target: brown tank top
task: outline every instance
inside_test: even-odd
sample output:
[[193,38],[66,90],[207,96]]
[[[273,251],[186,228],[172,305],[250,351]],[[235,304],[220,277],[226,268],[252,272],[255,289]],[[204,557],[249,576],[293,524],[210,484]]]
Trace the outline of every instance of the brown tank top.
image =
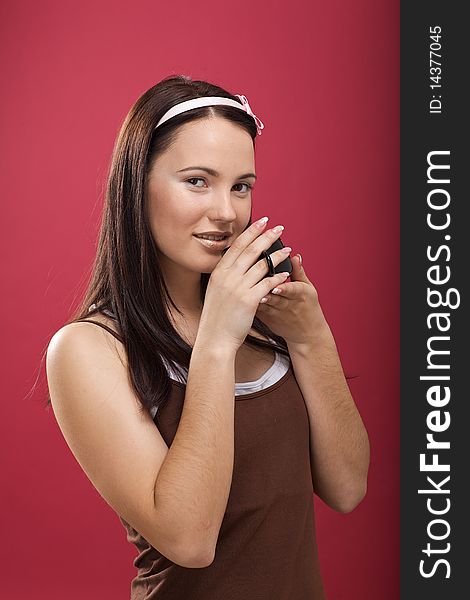
[[[234,437],[234,463],[231,487],[225,514],[222,521],[213,562],[205,568],[187,568],[176,564],[163,555],[119,515],[120,520],[127,532],[127,540],[136,546],[138,554],[133,563],[139,572],[131,582],[131,600],[326,600],[320,571],[315,532],[313,489],[310,461],[310,437],[308,412],[291,364],[288,370],[277,382],[262,390],[235,396]],[[186,385],[172,379],[170,397],[153,419],[166,444],[170,446],[176,433],[184,404]]]
[[[172,562],[148,543],[145,538],[120,517],[121,522],[127,531],[127,539],[137,547],[138,555],[133,562],[139,573],[131,582],[131,600],[326,600],[320,572],[315,533],[312,477],[310,467],[308,413],[293,371],[290,366],[288,372],[278,381],[263,390],[235,397],[235,437],[233,477],[227,505],[217,541],[214,561],[205,568],[186,568]],[[155,416],[154,421],[166,443],[170,446],[176,433],[183,406],[186,386],[173,380],[170,398]]]

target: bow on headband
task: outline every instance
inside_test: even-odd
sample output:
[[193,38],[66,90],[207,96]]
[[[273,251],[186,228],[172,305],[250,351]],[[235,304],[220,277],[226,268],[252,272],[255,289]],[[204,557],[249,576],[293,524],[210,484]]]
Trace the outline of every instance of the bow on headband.
[[243,105],[245,112],[253,117],[256,123],[257,129],[257,134],[261,136],[261,131],[264,127],[264,125],[261,121],[253,112],[250,106],[246,97],[247,96],[237,94],[236,95],[241,101]]

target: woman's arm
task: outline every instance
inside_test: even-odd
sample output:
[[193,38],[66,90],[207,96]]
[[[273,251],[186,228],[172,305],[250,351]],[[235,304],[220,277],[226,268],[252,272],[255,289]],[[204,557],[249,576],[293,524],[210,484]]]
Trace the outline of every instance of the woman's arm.
[[315,344],[288,344],[290,354],[296,378],[303,395],[308,410],[310,425],[310,445],[312,476],[315,493],[332,508],[343,513],[351,512],[364,498],[367,488],[367,476],[370,459],[370,450],[368,436],[345,379],[334,339],[330,329],[325,321],[325,326],[316,338]]
[[175,563],[188,568],[206,567],[213,559],[215,546],[231,483],[234,445],[234,353],[221,347],[194,347],[183,413],[172,446],[168,447],[148,412],[139,410],[141,406],[129,382],[125,349],[118,344],[115,350],[112,335],[89,323],[73,323],[65,326],[52,337],[47,354],[47,377],[55,416],[67,443],[78,462],[96,489],[107,503],[159,551]]
[[155,503],[157,511],[183,537],[190,540],[193,548],[198,548],[202,566],[207,566],[213,561],[220,528],[226,509],[232,480],[234,456],[235,351],[216,344],[212,338],[207,344],[199,335],[194,345],[189,368],[184,405],[177,431],[157,478],[155,488]]

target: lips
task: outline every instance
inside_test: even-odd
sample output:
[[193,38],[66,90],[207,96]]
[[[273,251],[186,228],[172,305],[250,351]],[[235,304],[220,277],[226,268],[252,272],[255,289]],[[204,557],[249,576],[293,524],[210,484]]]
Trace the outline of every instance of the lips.
[[228,238],[224,238],[224,239],[218,241],[214,240],[210,240],[198,237],[199,236],[194,235],[193,238],[194,237],[204,246],[208,249],[211,250],[219,251],[225,248],[228,244]]
[[200,239],[203,239],[211,241],[224,241],[229,236],[210,236],[197,235],[193,236],[196,237]]
[[231,232],[202,232],[198,234],[193,234],[194,236],[199,238],[202,239],[207,239],[208,237],[212,237],[225,239],[231,236]]

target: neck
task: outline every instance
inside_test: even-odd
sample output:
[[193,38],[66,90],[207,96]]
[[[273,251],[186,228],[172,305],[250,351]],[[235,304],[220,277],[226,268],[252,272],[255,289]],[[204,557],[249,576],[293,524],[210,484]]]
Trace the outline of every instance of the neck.
[[[195,271],[191,271],[178,264],[172,262],[169,264],[167,258],[161,256],[160,264],[167,289],[173,302],[183,315],[193,319],[200,316],[203,304],[200,298],[201,288],[201,273]],[[170,307],[171,311],[175,312],[174,308]]]

